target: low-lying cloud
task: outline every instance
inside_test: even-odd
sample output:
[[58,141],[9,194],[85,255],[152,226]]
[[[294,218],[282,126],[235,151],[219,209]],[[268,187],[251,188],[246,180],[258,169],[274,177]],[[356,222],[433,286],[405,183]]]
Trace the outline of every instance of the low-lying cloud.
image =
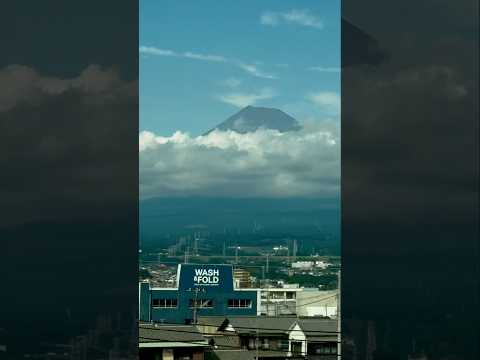
[[140,156],[140,198],[181,196],[252,197],[286,198],[291,197],[312,197],[325,198],[339,195],[340,149],[338,127],[337,122],[323,121],[305,124],[301,131],[282,133],[275,130],[258,130],[252,133],[242,134],[231,131],[222,131],[216,130],[204,136],[193,137],[188,134],[179,131],[168,137],[160,136],[148,131],[141,132],[139,136]]

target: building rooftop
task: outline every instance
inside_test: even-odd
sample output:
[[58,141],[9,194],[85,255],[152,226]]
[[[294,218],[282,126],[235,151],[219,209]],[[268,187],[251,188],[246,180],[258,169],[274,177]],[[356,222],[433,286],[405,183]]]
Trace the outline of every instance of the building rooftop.
[[233,329],[238,335],[255,333],[258,327],[259,334],[280,335],[288,333],[295,323],[299,325],[309,340],[314,341],[327,341],[336,340],[337,320],[333,319],[319,318],[300,318],[289,316],[279,316],[275,317],[263,316],[212,316],[208,317],[198,317],[199,325],[216,327],[220,331],[224,331],[228,328]]
[[337,341],[338,321],[334,319],[328,319],[304,318],[302,319],[298,319],[298,323],[301,328],[305,334],[308,341]]
[[[139,343],[141,347],[151,347],[154,345],[161,347],[167,345],[171,347],[191,345],[189,346],[207,346],[208,344],[206,340],[194,325],[165,325],[139,324]],[[146,345],[146,344],[153,345],[151,346]]]

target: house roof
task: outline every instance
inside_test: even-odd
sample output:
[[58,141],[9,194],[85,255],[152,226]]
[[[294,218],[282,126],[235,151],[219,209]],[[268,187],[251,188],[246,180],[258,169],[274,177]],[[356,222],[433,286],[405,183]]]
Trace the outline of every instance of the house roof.
[[205,326],[210,326],[218,329],[224,322],[226,322],[227,317],[225,316],[198,316],[198,325]]
[[277,334],[279,335],[287,333],[290,327],[297,319],[296,317],[278,317],[256,316],[214,316],[210,317],[199,317],[199,323],[202,325],[215,325],[221,332],[229,323],[235,330],[238,335],[256,333],[256,329],[258,328],[260,334]]
[[203,325],[210,325],[215,326],[219,331],[223,331],[228,324],[234,329],[236,334],[241,335],[256,334],[257,327],[259,335],[282,335],[287,334],[297,323],[310,341],[336,341],[337,337],[337,328],[338,324],[336,319],[320,318],[275,317],[259,316],[232,316],[228,317],[222,316],[213,316],[211,317],[199,317],[199,323]]
[[228,318],[229,321],[233,328],[240,334],[245,334],[256,333],[257,328],[259,334],[286,334],[293,321],[296,319],[292,317],[237,317],[235,318]]
[[214,354],[214,356],[210,358],[217,360],[254,360],[255,358],[255,353],[252,354],[252,352],[247,350],[216,350],[211,354]]
[[174,325],[176,326],[166,325],[140,324],[139,327],[139,344],[143,347],[154,347],[155,344],[159,347],[166,346],[174,347],[185,346],[206,346],[208,345],[206,340],[194,325]]
[[[255,360],[257,353],[253,350],[214,350],[215,357],[219,360]],[[258,350],[258,356],[261,358],[273,357],[276,358],[286,358],[288,354],[286,352],[278,351],[268,351]]]
[[334,319],[316,318],[301,318],[303,319],[298,319],[297,323],[306,335],[308,341],[337,341],[338,320]]
[[240,347],[240,344],[238,335],[234,334],[228,334],[224,335],[220,334],[220,335],[211,336],[209,342],[213,341],[212,345],[214,345],[215,349],[222,349],[229,350]]

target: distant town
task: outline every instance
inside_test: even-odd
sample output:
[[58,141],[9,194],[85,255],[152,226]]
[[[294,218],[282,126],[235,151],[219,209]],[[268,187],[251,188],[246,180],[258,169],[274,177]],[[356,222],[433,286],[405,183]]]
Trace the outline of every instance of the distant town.
[[144,245],[139,250],[139,312],[140,324],[139,343],[141,359],[231,359],[285,359],[289,358],[338,359],[340,355],[339,298],[340,258],[321,246],[322,241],[316,242],[290,236],[267,237],[256,229],[250,234],[211,234],[207,231],[197,229],[189,233],[165,238],[166,246]]
[[[311,254],[304,246],[299,251],[299,241],[293,238],[277,239],[261,239],[258,245],[249,244],[240,246],[237,241],[233,246],[231,239],[223,241],[222,246],[214,246],[218,240],[216,236],[213,240],[209,239],[208,232],[196,232],[187,236],[179,236],[174,245],[163,247],[149,246],[139,250],[139,272],[140,280],[148,280],[156,286],[165,287],[174,287],[176,283],[177,265],[183,263],[210,264],[231,264],[235,268],[236,280],[239,287],[282,287],[287,285],[332,290],[337,289],[338,272],[340,268],[340,257],[335,255],[327,255],[325,251],[314,252],[314,247],[310,248]],[[267,244],[260,246],[262,242]]]

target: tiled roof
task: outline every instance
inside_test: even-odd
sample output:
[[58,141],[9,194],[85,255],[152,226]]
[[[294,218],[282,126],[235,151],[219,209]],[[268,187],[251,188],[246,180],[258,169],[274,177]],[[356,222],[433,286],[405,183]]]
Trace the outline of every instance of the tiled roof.
[[168,325],[162,325],[140,324],[139,329],[139,343],[160,342],[190,342],[202,344],[206,340],[194,325],[178,325],[174,326]]
[[309,341],[336,341],[337,337],[336,333],[338,324],[336,319],[320,318],[273,317],[258,316],[232,316],[228,317],[222,316],[213,316],[211,317],[199,317],[199,323],[202,324],[214,325],[217,329],[222,330],[222,325],[229,324],[233,327],[237,335],[255,334],[257,327],[259,335],[280,335],[287,334],[289,330],[293,327],[297,322]]
[[307,337],[307,341],[336,341],[337,337],[336,333],[338,329],[338,321],[335,319],[309,318],[304,318],[302,319],[298,319],[298,323],[301,328]]
[[216,350],[213,352],[209,352],[205,354],[205,359],[210,360],[255,360],[255,354],[250,351],[246,350]]
[[[214,356],[205,356],[206,359],[225,360],[255,360],[257,353],[253,350],[216,350],[211,354]],[[265,351],[259,350],[258,355],[261,358],[266,358],[270,357],[279,358],[287,358],[287,352],[275,351]]]

